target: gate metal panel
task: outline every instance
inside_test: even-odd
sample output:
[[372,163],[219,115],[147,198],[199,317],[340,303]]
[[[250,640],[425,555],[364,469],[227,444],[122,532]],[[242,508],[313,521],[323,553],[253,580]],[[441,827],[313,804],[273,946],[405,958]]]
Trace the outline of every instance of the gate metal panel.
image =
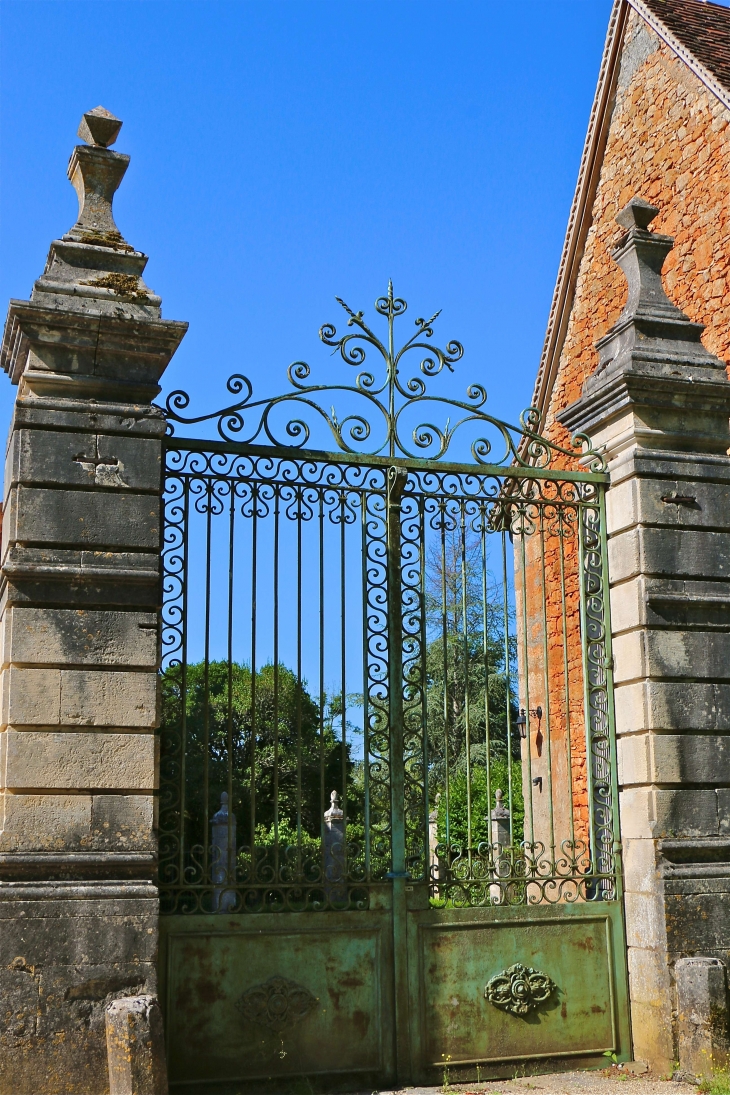
[[[429,378],[460,359],[461,346],[431,347],[432,321],[416,320],[417,333],[396,354],[392,326],[406,306],[389,291],[375,306],[389,323],[384,343],[344,304],[356,332],[338,339],[331,325],[319,333],[350,365],[363,363],[355,338],[384,357],[387,379],[378,387],[370,372],[338,390],[376,407],[385,424],[383,437],[363,453],[373,428],[359,411],[342,418],[321,408],[303,362],[288,371],[295,392],[257,403],[245,378],[233,377],[228,388],[243,398],[212,417],[184,418],[184,392],[168,399],[170,424],[216,419],[222,442],[168,438],[164,557],[162,782],[160,820],[163,973],[171,1083],[224,1093],[227,1085],[306,1082],[319,1087],[384,1083],[508,1073],[519,1062],[599,1061],[602,1053],[629,1054],[616,786],[602,465],[586,438],[573,442],[588,470],[571,470],[577,455],[540,437],[532,408],[517,430],[485,413],[485,390],[473,384],[464,402],[427,395],[421,376],[403,380],[403,353],[425,349],[420,372]],[[414,425],[409,445],[403,441],[403,415],[436,398],[464,414],[457,426]],[[485,431],[472,440],[470,464],[446,463],[457,427],[474,423],[505,444],[500,463]],[[307,414],[322,418],[341,451],[309,450]],[[298,408],[281,444],[273,420],[294,401]]]

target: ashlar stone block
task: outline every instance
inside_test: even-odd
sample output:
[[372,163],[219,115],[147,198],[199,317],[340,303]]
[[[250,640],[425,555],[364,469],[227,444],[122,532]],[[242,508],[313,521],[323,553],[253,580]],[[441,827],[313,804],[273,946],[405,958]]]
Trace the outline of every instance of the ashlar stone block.
[[15,483],[80,487],[102,486],[126,490],[159,491],[161,474],[161,445],[157,439],[101,434],[90,432],[64,432],[45,429],[24,429],[13,432],[9,454],[10,465],[7,486]]
[[718,798],[715,790],[699,790],[685,788],[673,790],[657,789],[652,792],[654,811],[653,835],[659,838],[687,838],[713,836],[718,836]]
[[157,678],[154,672],[129,672],[82,669],[30,669],[11,666],[3,672],[3,725],[24,726],[79,726],[155,728],[157,715]]
[[92,802],[91,833],[91,846],[93,850],[123,850],[144,851],[155,850],[156,846],[154,831],[156,823],[155,808],[156,801],[152,795],[137,794],[119,795],[94,795]]
[[641,572],[647,575],[696,578],[730,579],[730,533],[676,528],[659,528],[638,526],[609,540],[609,561],[612,582],[622,581]]
[[40,851],[57,852],[90,847],[91,806],[92,800],[90,795],[78,794],[6,794],[4,796],[4,826],[0,836],[0,851],[8,852],[12,851],[21,852]]
[[47,789],[118,789],[153,790],[156,782],[155,771],[156,738],[151,734],[114,734],[94,732],[19,732],[9,729],[4,736],[6,743],[5,788],[34,790]]
[[160,501],[154,495],[65,490],[19,486],[11,489],[3,524],[3,543],[12,542],[99,547],[122,550],[131,549],[154,551],[159,546],[160,524]]
[[77,725],[152,728],[157,725],[157,674],[149,672],[103,672],[88,670],[64,670],[61,674],[61,690],[60,719],[66,725]]
[[129,667],[155,667],[157,656],[157,616],[153,613],[69,609],[37,608],[14,606],[4,614],[3,662],[30,665],[70,663],[80,665],[123,665]]

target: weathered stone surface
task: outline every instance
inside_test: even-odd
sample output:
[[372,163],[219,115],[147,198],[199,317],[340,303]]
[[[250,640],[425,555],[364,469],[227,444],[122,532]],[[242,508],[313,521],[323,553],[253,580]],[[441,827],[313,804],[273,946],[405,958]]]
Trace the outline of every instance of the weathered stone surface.
[[0,851],[47,851],[58,852],[90,846],[92,800],[90,795],[78,794],[5,794],[5,824],[0,836]]
[[55,664],[71,661],[78,665],[100,665],[155,668],[157,661],[157,614],[73,609],[29,608],[17,606],[6,612],[4,619],[3,664]]
[[11,544],[4,558],[3,572],[8,582],[1,604],[72,604],[82,607],[106,606],[111,607],[135,607],[157,610],[159,598],[159,557],[146,552],[129,552],[76,550],[60,548],[37,548]]
[[2,725],[24,726],[43,725],[154,728],[157,720],[157,678],[154,672],[138,672],[102,671],[86,669],[30,669],[11,666],[2,673]]
[[109,734],[94,732],[17,732],[9,728],[5,733],[6,743],[4,784],[6,788],[30,790],[73,788],[78,790],[131,788],[152,791],[156,783],[155,765],[156,741],[152,734]]
[[661,731],[668,730],[708,732],[715,731],[726,733],[730,731],[730,685],[689,680],[680,682],[670,681],[650,680],[624,684],[616,690],[621,699],[616,708],[616,722],[618,735],[650,729]]
[[684,788],[675,790],[656,789],[652,792],[654,812],[653,835],[657,837],[694,837],[715,836],[719,835],[718,798],[715,790],[697,790]]
[[111,850],[156,851],[156,830],[155,799],[151,794],[106,795],[94,795],[92,802],[91,827],[91,847],[95,850]]
[[[727,867],[728,847],[704,850],[708,857],[704,863],[680,866],[681,875],[677,877],[677,869],[670,870],[665,863],[665,896],[668,944],[669,950],[675,960],[684,956],[691,950],[722,960],[727,966],[730,961],[730,942],[727,937],[727,919],[730,902],[730,871],[726,870],[723,878],[723,859]],[[708,858],[714,853],[717,859]]]
[[617,583],[637,576],[641,573],[672,578],[730,579],[729,537],[727,533],[681,529],[662,529],[638,527],[619,535],[609,541],[609,561],[612,581]]
[[730,783],[730,736],[700,735],[680,735],[644,733],[621,738],[618,743],[619,773],[622,785],[651,783],[658,784],[707,784],[714,787],[720,782]]
[[[681,479],[670,474],[665,478],[632,478],[618,483],[607,497],[607,522],[612,535],[638,524],[675,528],[710,529],[723,528],[725,515],[730,507],[730,483],[697,480],[692,462],[686,461],[687,478]],[[678,504],[671,501],[673,496],[688,500]]]
[[730,682],[730,635],[719,632],[692,632],[676,630],[654,630],[645,629],[617,635],[614,645],[616,681],[620,683],[651,677],[679,677],[720,679],[725,678]]
[[635,893],[656,893],[659,879],[656,848],[655,842],[651,839],[643,838],[631,838],[625,837],[622,842],[623,852],[624,881],[626,890]]
[[[35,283],[31,300],[11,302],[0,354],[0,364],[20,387],[13,417],[5,476],[0,604],[3,660],[1,709],[0,768],[9,787],[1,795],[0,889],[0,1092],[16,1095],[109,1095],[105,1010],[115,998],[156,993],[157,921],[155,788],[157,760],[157,630],[163,413],[149,403],[159,393],[159,380],[188,325],[161,319],[160,300],[142,281],[147,257],[126,244],[113,222],[111,200],[129,158],[96,146],[75,149],[69,171],[80,198],[79,220],[66,238],[52,243],[44,273]],[[92,139],[110,138],[95,131],[87,118]]]
[[717,958],[695,957],[679,959],[675,964],[678,1012],[679,1056],[681,1070],[700,1076],[709,1076],[713,1070],[725,1067],[730,1060],[729,1016],[725,965]]
[[3,516],[3,542],[18,541],[22,543],[89,546],[121,550],[128,549],[154,550],[159,544],[160,526],[160,500],[153,495],[111,494],[100,492],[61,490],[19,486],[10,490],[7,509]]
[[8,480],[6,488],[15,483],[78,487],[98,486],[128,490],[160,492],[161,448],[157,439],[106,434],[23,429],[13,432],[8,458]]
[[4,1005],[0,1012],[0,1092],[16,1095],[109,1095],[105,1023],[107,1008],[114,999],[132,994],[156,992],[156,895],[152,884],[89,884],[58,882],[52,884],[0,883],[0,919],[2,923],[0,993]]
[[148,994],[114,1000],[108,1007],[106,1013],[106,1030],[108,1054],[110,1095],[167,1095],[167,1076],[161,1011],[156,998]]

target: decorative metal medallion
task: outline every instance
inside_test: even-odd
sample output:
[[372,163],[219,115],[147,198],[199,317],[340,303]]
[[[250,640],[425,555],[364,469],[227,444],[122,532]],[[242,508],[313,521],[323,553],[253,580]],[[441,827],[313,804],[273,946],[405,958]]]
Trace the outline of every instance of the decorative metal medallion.
[[545,974],[533,968],[517,963],[496,975],[487,983],[484,997],[496,1007],[516,1015],[525,1015],[547,1001],[558,986]]
[[247,990],[237,1001],[236,1005],[246,1019],[278,1032],[296,1024],[303,1019],[317,1005],[317,999],[308,989],[284,977],[274,976],[264,983],[256,985]]

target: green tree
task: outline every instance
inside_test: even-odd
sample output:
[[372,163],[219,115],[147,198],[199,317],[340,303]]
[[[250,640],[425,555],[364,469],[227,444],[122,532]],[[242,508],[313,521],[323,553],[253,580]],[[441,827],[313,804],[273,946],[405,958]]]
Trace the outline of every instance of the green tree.
[[[186,667],[184,697],[182,666],[172,666],[162,673],[162,726],[182,739],[184,711],[185,791],[184,821],[187,844],[208,843],[210,818],[219,807],[221,792],[231,790],[231,806],[237,820],[237,844],[250,847],[253,827],[257,844],[273,844],[275,829],[281,846],[294,842],[310,845],[320,840],[323,810],[329,806],[329,790],[352,784],[353,767],[349,745],[338,740],[343,705],[337,697],[324,697],[321,706],[309,693],[305,683],[284,665],[265,665],[253,675],[247,664],[216,661],[190,664]],[[362,805],[357,794],[347,801],[348,813],[356,820]]]
[[[471,771],[472,840],[490,840],[487,818],[494,803],[494,791],[500,786],[507,800],[508,753],[511,761],[513,793],[513,822],[516,839],[521,839],[524,810],[521,788],[520,743],[516,729],[517,707],[514,689],[516,678],[516,649],[514,637],[509,635],[510,607],[505,608],[502,591],[487,572],[480,534],[459,527],[446,531],[442,540],[432,545],[426,559],[425,600],[427,630],[426,669],[426,698],[428,717],[429,781],[432,794],[439,793],[439,839],[445,838],[447,802],[450,840],[465,843],[467,838],[467,756]],[[489,762],[492,803],[487,802],[487,758]],[[450,792],[446,796],[447,772]],[[508,709],[511,727],[508,735]]]

